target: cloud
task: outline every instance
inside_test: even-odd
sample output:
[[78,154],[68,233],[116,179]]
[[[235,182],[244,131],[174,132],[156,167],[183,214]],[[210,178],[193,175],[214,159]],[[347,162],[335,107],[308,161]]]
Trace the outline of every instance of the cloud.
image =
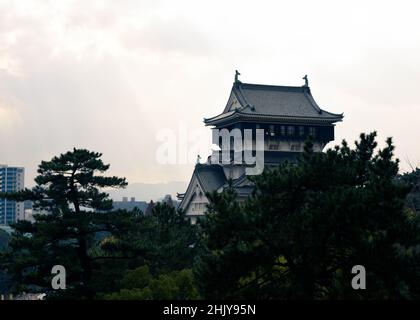
[[200,55],[210,56],[213,50],[212,45],[204,33],[200,32],[198,26],[179,19],[164,20],[156,19],[140,28],[128,30],[121,35],[121,41],[124,47],[130,50],[142,49],[151,51],[151,53],[164,55],[173,54],[178,54],[196,57]]
[[240,69],[242,81],[290,85],[301,85],[301,77],[308,72],[312,90],[319,103],[328,110],[346,113],[345,121],[337,126],[337,139],[346,138],[351,141],[362,131],[378,130],[397,138],[399,155],[406,153],[414,162],[420,159],[420,153],[414,146],[420,133],[417,118],[420,109],[417,88],[420,78],[420,29],[416,2],[404,2],[396,7],[388,3],[368,3],[356,1],[345,5],[330,1],[297,3],[266,1],[257,4],[252,1],[213,2],[181,1],[175,3],[171,1],[4,1],[0,1],[0,149],[0,162],[27,166],[28,182],[33,178],[37,163],[75,146],[89,148],[103,152],[106,160],[112,164],[112,173],[128,177],[131,182],[156,182],[189,179],[193,165],[163,166],[155,162],[156,134],[165,127],[176,132],[181,121],[191,130],[203,127],[202,118],[213,116],[222,111],[232,83],[234,69]]

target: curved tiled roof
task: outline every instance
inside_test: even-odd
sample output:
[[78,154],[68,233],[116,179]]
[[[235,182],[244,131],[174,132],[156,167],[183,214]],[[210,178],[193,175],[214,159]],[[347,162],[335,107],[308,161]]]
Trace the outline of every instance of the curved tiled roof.
[[195,168],[195,174],[199,182],[202,187],[204,192],[211,192],[216,190],[220,187],[226,182],[226,178],[223,169],[220,165],[214,164],[197,164]]
[[205,123],[209,125],[228,120],[258,118],[269,117],[274,120],[293,120],[300,121],[329,122],[331,123],[343,120],[343,115],[332,113],[322,109],[318,106],[310,92],[310,88],[306,86],[299,87],[252,84],[237,82],[233,86],[231,94],[223,113],[211,118],[205,119]]
[[197,181],[201,188],[204,193],[211,192],[215,191],[221,187],[226,183],[226,178],[222,166],[215,164],[202,164],[198,163],[195,167],[191,180],[186,191],[182,196],[181,202],[178,208],[185,209],[189,202],[195,187],[193,182]]

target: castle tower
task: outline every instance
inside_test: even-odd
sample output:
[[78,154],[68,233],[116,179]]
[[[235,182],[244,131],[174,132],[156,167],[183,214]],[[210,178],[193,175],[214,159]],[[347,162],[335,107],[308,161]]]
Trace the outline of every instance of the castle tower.
[[[248,181],[245,169],[248,166],[243,163],[239,164],[234,161],[236,153],[235,140],[238,136],[245,141],[246,133],[252,132],[252,141],[249,145],[255,150],[257,131],[263,134],[264,167],[268,167],[277,165],[285,160],[294,161],[303,151],[305,141],[310,137],[314,145],[314,151],[321,152],[327,143],[334,140],[334,131],[335,123],[343,120],[343,114],[337,114],[329,112],[319,107],[312,96],[306,75],[304,78],[306,83],[302,86],[280,86],[243,83],[238,80],[239,73],[236,73],[235,78],[226,106],[221,114],[204,120],[205,126],[210,126],[219,133],[224,129],[231,133],[230,140],[227,144],[230,153],[229,161],[214,161],[215,157],[206,164],[197,164],[186,193],[180,195],[181,202],[180,206],[194,222],[195,218],[205,213],[205,207],[208,201],[204,193],[216,190],[220,191],[227,186],[227,181],[231,179],[239,198],[246,198],[252,191],[252,184]],[[226,150],[226,141],[221,136],[217,143],[221,150]]]

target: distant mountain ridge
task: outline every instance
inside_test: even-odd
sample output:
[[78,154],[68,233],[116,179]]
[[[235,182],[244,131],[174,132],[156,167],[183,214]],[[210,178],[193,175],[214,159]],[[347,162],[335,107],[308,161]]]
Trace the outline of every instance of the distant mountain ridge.
[[175,201],[177,192],[181,193],[185,192],[188,186],[188,181],[172,181],[174,182],[162,183],[151,184],[143,183],[134,183],[130,184],[124,189],[116,189],[106,190],[109,194],[111,199],[119,201],[124,197],[128,197],[129,201],[131,197],[135,197],[136,201],[145,201],[149,202],[150,200],[157,201],[161,200],[165,195],[170,194]]

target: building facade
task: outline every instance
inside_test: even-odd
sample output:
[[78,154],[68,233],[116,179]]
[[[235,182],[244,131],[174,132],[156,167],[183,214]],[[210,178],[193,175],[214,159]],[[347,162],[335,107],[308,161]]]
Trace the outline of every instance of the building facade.
[[[255,84],[243,83],[239,81],[237,73],[226,105],[222,113],[214,117],[204,119],[205,126],[210,126],[219,133],[223,130],[227,132],[237,132],[231,135],[228,143],[229,161],[220,161],[220,152],[210,157],[205,164],[197,163],[188,187],[185,193],[177,195],[181,201],[180,208],[184,210],[194,224],[198,216],[205,215],[208,200],[205,193],[215,191],[220,192],[228,186],[229,179],[240,201],[250,195],[253,189],[253,185],[248,179],[247,168],[251,166],[245,162],[239,163],[235,160],[238,154],[235,140],[239,135],[243,145],[255,151],[259,142],[263,153],[264,168],[276,166],[285,161],[294,162],[304,149],[305,141],[311,137],[314,151],[321,152],[327,143],[334,140],[334,133],[335,123],[343,120],[343,114],[332,113],[320,108],[313,98],[306,76],[304,85],[299,87]],[[226,145],[224,137],[220,136],[219,140],[212,142],[219,145],[220,150],[226,150]],[[257,139],[257,132],[262,133],[263,141]],[[242,148],[240,156],[246,151]],[[251,137],[246,133],[252,132]]]
[[146,201],[136,201],[135,197],[131,197],[130,200],[126,197],[122,197],[122,201],[118,201],[114,200],[113,203],[113,209],[116,210],[132,210],[136,208],[144,212],[148,205]]
[[[24,168],[18,167],[9,167],[6,165],[0,165],[0,193],[9,193],[18,191],[24,189]],[[0,199],[0,225],[8,225],[17,221],[24,218],[25,211],[23,202],[19,202],[11,201],[4,199]]]

